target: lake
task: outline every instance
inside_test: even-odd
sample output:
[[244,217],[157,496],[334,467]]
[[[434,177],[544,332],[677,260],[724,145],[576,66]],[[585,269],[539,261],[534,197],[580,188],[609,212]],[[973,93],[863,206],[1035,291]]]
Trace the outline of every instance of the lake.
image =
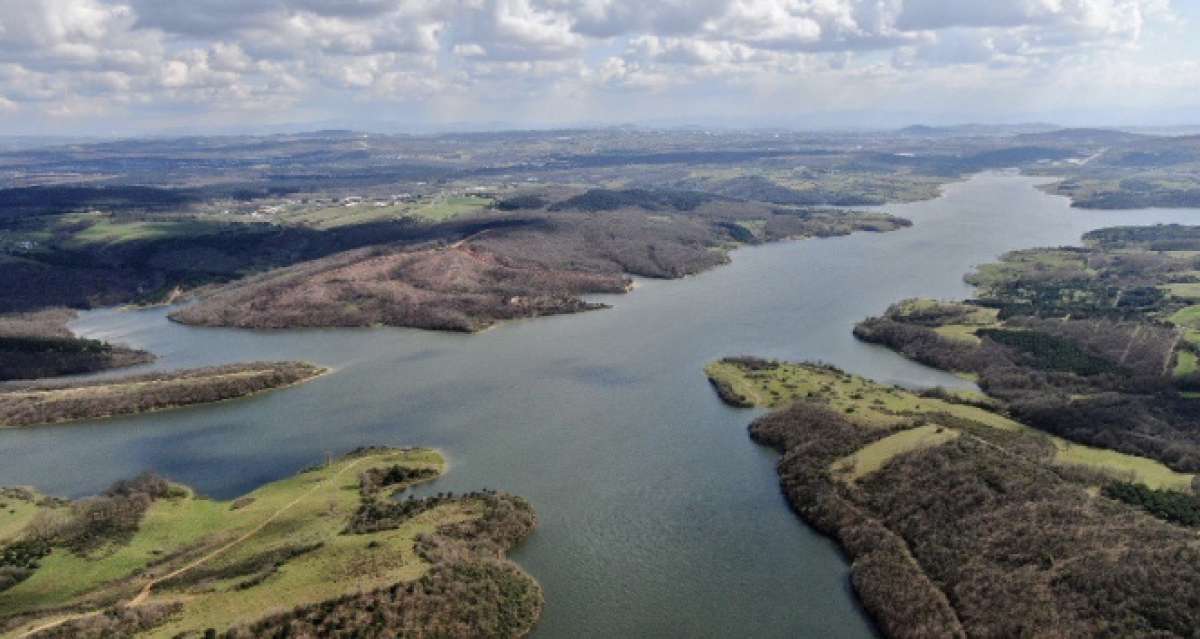
[[166,321],[166,309],[88,311],[72,326],[83,335],[136,345],[161,356],[151,368],[178,368],[251,360],[303,359],[334,368],[335,372],[304,385],[244,400],[128,418],[0,432],[0,485],[31,484],[48,493],[75,497],[99,491],[115,480],[153,469],[215,497],[230,498],[356,446],[438,446],[450,459],[450,470],[431,490],[501,489],[530,499],[540,516],[540,528],[512,557],[543,584],[548,602],[536,638],[643,636],[865,637],[875,634],[849,591],[847,564],[835,546],[792,515],[776,484],[774,453],[750,442],[745,428],[757,413],[725,407],[710,389],[701,369],[713,358],[744,354],[796,360],[821,360],[884,382],[916,387],[969,384],[853,339],[852,324],[907,296],[968,297],[962,274],[1010,249],[1076,243],[1086,230],[1117,224],[1200,221],[1199,210],[1084,211],[1034,188],[1040,181],[1007,173],[987,173],[950,185],[937,200],[883,207],[916,223],[898,232],[779,243],[736,250],[732,264],[678,281],[640,281],[634,293],[600,297],[614,308],[580,315],[511,322],[475,336],[383,328],[271,332],[186,327]]

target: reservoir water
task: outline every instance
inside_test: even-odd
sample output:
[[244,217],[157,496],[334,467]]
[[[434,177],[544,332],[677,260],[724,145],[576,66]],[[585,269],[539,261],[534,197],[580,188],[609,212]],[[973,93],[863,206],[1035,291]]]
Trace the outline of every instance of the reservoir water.
[[899,232],[780,243],[737,250],[730,265],[678,281],[642,281],[632,294],[604,298],[615,308],[586,314],[508,323],[478,335],[453,335],[402,329],[320,330],[273,332],[183,327],[166,321],[164,309],[85,312],[73,327],[82,334],[147,348],[161,358],[149,368],[178,368],[248,360],[304,359],[335,368],[336,372],[299,387],[223,404],[90,423],[0,431],[0,485],[31,484],[50,494],[77,496],[97,492],[113,481],[151,468],[218,498],[230,498],[353,447],[373,444],[439,447],[451,460],[450,472],[432,487],[436,491],[496,488],[527,497],[539,512],[540,528],[512,557],[543,584],[548,602],[535,637],[687,636],[692,637],[864,637],[874,633],[849,591],[846,561],[828,540],[813,532],[790,512],[777,486],[774,453],[750,442],[745,431],[755,412],[731,409],[718,401],[701,372],[706,363],[720,356],[746,354],[797,360],[822,360],[887,383],[962,386],[964,382],[853,340],[852,324],[907,296],[960,298],[971,294],[961,276],[973,266],[1016,248],[1077,243],[1083,231],[1116,224],[1200,221],[1199,210],[1084,211],[1036,189],[1037,179],[991,172],[946,187],[942,198],[884,208],[916,223]]

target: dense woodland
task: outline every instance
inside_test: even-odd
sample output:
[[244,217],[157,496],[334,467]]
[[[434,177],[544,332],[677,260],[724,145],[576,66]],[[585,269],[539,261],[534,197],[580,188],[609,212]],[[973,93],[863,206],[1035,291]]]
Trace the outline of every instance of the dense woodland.
[[1200,619],[1200,608],[1186,603],[1200,581],[1200,552],[1193,531],[1160,521],[1138,507],[1090,494],[1088,488],[1097,477],[1070,467],[1050,465],[1047,447],[1036,435],[995,429],[944,414],[936,419],[965,433],[948,443],[899,454],[880,469],[854,482],[833,475],[833,462],[897,431],[863,426],[817,402],[804,399],[757,420],[749,427],[752,438],[783,453],[778,468],[783,489],[797,512],[811,524],[837,539],[852,559],[852,583],[864,605],[889,637],[1039,636],[1191,636]]
[[154,359],[150,353],[96,340],[76,338],[67,327],[67,322],[74,318],[74,311],[58,308],[34,312],[0,315],[0,381],[19,379],[32,379],[86,373],[147,363]]

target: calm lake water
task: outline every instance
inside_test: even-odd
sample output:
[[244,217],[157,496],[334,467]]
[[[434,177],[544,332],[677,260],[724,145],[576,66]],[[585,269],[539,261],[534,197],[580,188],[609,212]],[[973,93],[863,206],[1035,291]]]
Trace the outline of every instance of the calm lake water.
[[372,444],[436,446],[450,456],[451,472],[432,487],[437,491],[497,488],[527,497],[539,512],[541,526],[513,557],[544,585],[548,601],[537,638],[647,636],[862,637],[874,634],[849,591],[846,562],[831,542],[811,531],[790,512],[777,486],[773,453],[750,442],[745,429],[756,413],[728,408],[718,401],[701,372],[707,362],[725,355],[749,354],[798,360],[822,360],[887,383],[962,386],[963,382],[852,339],[853,323],[906,296],[961,298],[971,293],[960,279],[967,270],[1010,249],[1076,243],[1083,231],[1113,224],[1200,221],[1198,210],[1080,211],[1035,189],[1037,180],[993,172],[950,186],[934,201],[885,207],[916,222],[913,228],[887,234],[780,243],[737,250],[730,265],[679,281],[645,281],[630,295],[604,298],[616,308],[582,315],[513,322],[474,336],[391,329],[268,332],[183,327],[166,321],[165,310],[88,312],[74,326],[82,334],[143,347],[161,356],[151,368],[178,368],[257,359],[304,359],[335,368],[337,372],[300,387],[224,404],[98,422],[0,432],[0,485],[33,484],[54,495],[77,496],[96,492],[115,480],[152,468],[215,497],[230,498],[350,448]]

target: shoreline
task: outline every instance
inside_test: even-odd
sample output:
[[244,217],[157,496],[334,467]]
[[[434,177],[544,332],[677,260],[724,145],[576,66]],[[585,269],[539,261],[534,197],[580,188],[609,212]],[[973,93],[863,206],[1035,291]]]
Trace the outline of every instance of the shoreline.
[[[318,372],[281,385],[265,387],[243,394],[207,401],[187,402],[167,405],[129,412],[115,412],[53,420],[16,424],[0,421],[0,430],[37,428],[41,427],[67,425],[93,421],[101,422],[117,418],[132,417],[193,407],[213,406],[253,397],[302,385],[335,372],[337,368],[320,366],[303,362]],[[80,390],[91,387],[120,386],[132,383],[177,383],[181,381],[168,379],[160,382],[145,382],[127,381],[120,378],[100,378],[89,383],[80,385],[63,384],[60,388],[37,388],[26,391],[31,393]],[[0,402],[6,393],[19,394],[23,389],[18,388],[7,388],[0,384]],[[164,372],[168,375],[206,370],[203,368]],[[24,380],[20,383],[39,383]],[[266,368],[258,372],[267,373]],[[201,377],[197,379],[204,380],[208,378]],[[52,384],[56,382],[40,382]]]
[[[545,604],[541,584],[508,556],[538,526],[538,516],[525,499],[504,492],[478,491],[390,503],[386,494],[436,480],[448,473],[448,461],[436,447],[358,447],[274,481],[267,481],[237,497],[213,502],[186,486],[149,477],[117,484],[122,492],[112,489],[102,496],[68,501],[42,498],[36,508],[58,511],[91,501],[128,499],[145,504],[133,531],[109,541],[111,553],[81,555],[73,551],[69,537],[52,536],[48,541],[57,560],[34,566],[11,587],[25,593],[41,592],[65,580],[72,585],[69,594],[55,595],[47,605],[12,609],[0,626],[0,636],[25,636],[55,628],[69,633],[99,629],[122,635],[193,633],[207,627],[260,634],[295,623],[313,623],[315,632],[331,619],[353,618],[365,611],[425,606],[431,618],[390,615],[387,622],[400,634],[413,622],[503,628],[505,636],[526,636],[536,626]],[[214,526],[194,531],[182,523],[187,515],[218,519]],[[332,576],[325,573],[328,562],[357,564],[359,569]],[[482,599],[459,600],[446,594],[474,589]],[[166,542],[158,541],[163,526],[184,526]],[[145,551],[146,542],[168,545],[165,550]],[[334,515],[345,518],[345,527],[324,521]],[[389,483],[368,482],[368,470]],[[300,531],[305,543],[297,546],[294,537]]]
[[[1159,619],[1134,609],[1094,609],[1103,599],[1083,576],[1120,572],[1138,601],[1162,600],[1170,590],[1191,579],[1197,568],[1167,560],[1194,540],[1194,529],[1171,524],[1136,507],[1108,499],[1104,487],[1127,470],[1121,461],[1109,459],[1087,466],[1058,457],[1058,441],[993,411],[938,395],[916,395],[826,366],[742,357],[714,361],[705,371],[721,399],[731,405],[767,406],[772,411],[754,418],[749,428],[752,441],[776,450],[778,486],[798,518],[835,542],[847,560],[855,598],[884,634],[895,637],[968,636],[980,633],[1021,634],[1023,611],[1045,621],[1048,634],[1069,634],[1102,627],[1122,636],[1135,628],[1177,632],[1185,618]],[[1054,581],[1059,569],[1024,570],[1029,562],[1017,558],[1050,552],[1052,569],[1062,563],[1071,579],[1064,584]],[[987,583],[1015,583],[1000,599]],[[1017,536],[1028,549],[1014,559],[1012,544]],[[737,396],[730,403],[718,381]],[[1065,533],[1075,542],[1064,546],[1059,542]],[[1149,561],[1152,569],[1128,568]],[[1142,554],[1138,541],[1154,547]],[[1125,549],[1112,554],[1111,543]]]

